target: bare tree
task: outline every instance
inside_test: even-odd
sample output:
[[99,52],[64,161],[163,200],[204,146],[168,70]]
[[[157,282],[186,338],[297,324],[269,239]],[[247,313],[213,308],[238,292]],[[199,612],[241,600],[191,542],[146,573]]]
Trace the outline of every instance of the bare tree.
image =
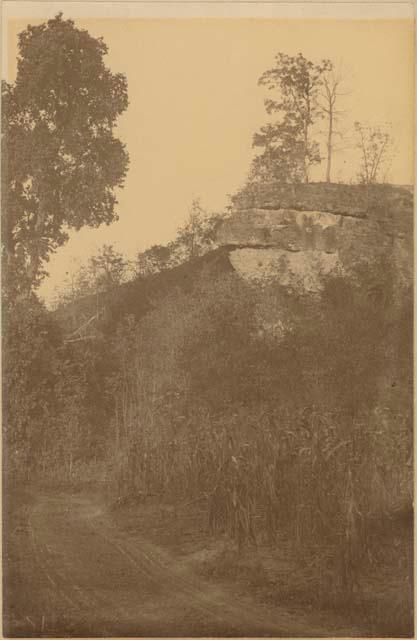
[[383,168],[386,167],[390,159],[393,146],[393,141],[390,124],[382,125],[370,125],[355,121],[354,126],[357,137],[356,147],[361,151],[361,164],[359,174],[360,182],[367,184],[373,184],[378,182]]
[[346,89],[344,84],[345,80],[345,75],[340,68],[336,69],[331,63],[331,67],[323,73],[321,80],[321,89],[319,99],[320,107],[323,115],[327,122],[326,139],[326,148],[327,152],[326,161],[326,182],[330,183],[331,179],[332,157],[334,152],[341,149],[336,147],[334,141],[335,135],[342,139],[343,133],[339,128],[340,119],[344,112],[338,108],[340,99],[349,93]]

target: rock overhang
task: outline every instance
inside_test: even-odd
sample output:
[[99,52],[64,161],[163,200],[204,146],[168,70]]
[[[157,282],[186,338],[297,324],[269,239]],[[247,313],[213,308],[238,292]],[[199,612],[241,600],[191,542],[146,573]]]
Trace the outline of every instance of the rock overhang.
[[[308,207],[307,198],[301,203],[279,206],[279,200],[274,208],[264,197],[258,199],[254,206],[248,206],[248,200],[219,226],[217,237],[218,244],[229,247],[232,266],[244,278],[261,283],[275,278],[284,285],[296,285],[308,290],[320,289],[320,279],[324,274],[346,272],[359,262],[368,263],[379,256],[384,256],[393,266],[399,285],[408,285],[412,280],[412,196],[403,190],[383,185],[376,192],[388,197],[381,199],[377,207],[371,199],[368,208],[355,202],[348,208],[345,194],[350,193],[355,197],[357,190],[352,186],[342,185],[344,197],[343,206],[336,202],[333,212],[327,200],[323,209]],[[335,196],[339,185],[332,185],[331,193]]]

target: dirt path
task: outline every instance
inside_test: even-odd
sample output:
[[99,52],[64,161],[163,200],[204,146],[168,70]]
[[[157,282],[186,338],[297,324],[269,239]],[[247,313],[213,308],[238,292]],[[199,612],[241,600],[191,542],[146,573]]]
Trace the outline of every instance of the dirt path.
[[6,561],[6,584],[10,590],[5,602],[5,635],[10,637],[47,636],[263,636],[327,636],[326,630],[313,628],[310,620],[292,616],[283,609],[265,609],[243,601],[224,589],[201,581],[176,561],[164,550],[148,541],[121,530],[107,517],[105,509],[92,496],[77,496],[42,494],[31,500],[11,539],[10,546],[19,544],[18,551],[11,548]]

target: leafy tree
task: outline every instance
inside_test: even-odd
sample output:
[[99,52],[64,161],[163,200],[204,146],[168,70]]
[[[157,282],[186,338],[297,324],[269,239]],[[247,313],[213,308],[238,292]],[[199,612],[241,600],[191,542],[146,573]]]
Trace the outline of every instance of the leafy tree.
[[269,99],[265,100],[266,111],[271,115],[275,114],[279,116],[278,122],[268,124],[255,134],[253,144],[264,149],[263,153],[255,159],[252,169],[251,178],[255,180],[266,176],[284,182],[309,182],[309,168],[320,161],[319,147],[317,142],[312,139],[311,128],[320,115],[318,96],[323,74],[331,68],[330,60],[322,60],[318,65],[307,59],[300,53],[296,56],[290,56],[279,52],[275,59],[275,65],[264,73],[259,80],[259,84],[279,93],[279,100]]
[[128,263],[121,253],[115,250],[112,245],[103,245],[100,251],[90,259],[88,269],[92,276],[93,288],[100,290],[108,290],[121,284],[126,279],[128,271]]
[[209,250],[215,247],[215,237],[217,226],[222,216],[217,214],[208,214],[201,205],[200,199],[197,198],[192,201],[187,220],[183,226],[179,229],[175,242],[184,253],[186,259],[191,259],[205,253]]
[[255,157],[251,168],[250,181],[261,181],[275,180],[281,182],[297,183],[306,181],[304,144],[302,140],[297,138],[298,126],[287,123],[267,124],[254,136],[254,146],[265,148],[263,153]]
[[154,245],[142,252],[139,252],[137,256],[135,266],[136,274],[139,276],[146,276],[151,275],[172,267],[178,264],[178,257],[176,254],[176,245],[172,242],[165,245]]
[[216,247],[216,233],[218,225],[223,218],[223,214],[209,213],[202,208],[201,201],[197,198],[192,201],[187,218],[183,226],[178,229],[175,239],[166,245],[154,245],[145,251],[138,254],[136,261],[136,272],[140,276],[153,274],[176,266],[186,261],[205,254]]
[[130,274],[130,264],[120,252],[116,251],[112,245],[103,245],[103,247],[76,271],[68,272],[64,283],[56,290],[55,294],[54,307],[56,308],[68,305],[72,305],[74,315],[73,319],[74,329],[77,324],[76,311],[76,307],[75,303],[77,299],[90,295],[98,295],[104,293],[118,286],[123,282],[127,280]]
[[128,163],[128,156],[122,142],[113,136],[113,131],[117,118],[128,106],[126,77],[119,73],[113,74],[103,63],[108,48],[101,38],[93,38],[87,31],[76,28],[72,20],[64,20],[59,14],[45,24],[30,26],[19,35],[17,75],[15,83],[2,85],[4,155],[3,160],[3,246],[5,275],[8,286],[17,291],[29,291],[36,288],[45,274],[45,265],[51,253],[66,242],[68,229],[79,229],[85,225],[96,227],[103,223],[109,224],[116,218],[115,207],[117,202],[114,188],[122,186]]
[[357,147],[361,154],[361,163],[359,173],[359,178],[362,183],[369,184],[373,184],[380,181],[382,170],[388,166],[392,149],[393,143],[390,126],[376,126],[355,122],[354,126],[357,137]]

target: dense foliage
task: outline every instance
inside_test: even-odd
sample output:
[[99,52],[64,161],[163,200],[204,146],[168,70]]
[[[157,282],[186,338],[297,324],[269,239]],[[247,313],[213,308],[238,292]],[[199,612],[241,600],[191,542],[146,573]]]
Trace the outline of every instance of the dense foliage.
[[71,20],[63,20],[61,13],[46,23],[29,27],[19,34],[19,49],[16,81],[12,84],[2,83],[2,131],[3,135],[2,202],[3,219],[2,238],[4,259],[3,270],[8,288],[13,292],[24,292],[35,289],[45,275],[45,265],[51,253],[66,242],[68,228],[79,229],[85,225],[96,226],[116,219],[115,207],[116,201],[115,188],[122,186],[129,159],[123,144],[112,134],[117,118],[128,106],[126,78],[120,73],[113,74],[103,63],[107,48],[103,40],[93,38],[87,31],[76,28]]
[[[175,291],[137,324],[132,317],[120,326],[114,344],[118,386],[115,425],[118,448],[115,472],[121,497],[154,494],[176,503],[203,496],[210,531],[229,535],[240,544],[272,541],[284,533],[293,537],[302,552],[329,553],[323,580],[342,580],[341,589],[353,589],[357,563],[377,553],[371,539],[372,522],[383,513],[411,508],[411,354],[412,335],[411,292],[404,294],[400,306],[393,304],[393,282],[388,271],[378,264],[349,277],[329,279],[321,296],[300,298],[276,285],[265,290],[253,289],[232,275],[211,281],[205,277],[191,295]],[[267,321],[275,316],[275,326]]]
[[309,168],[320,161],[319,143],[312,137],[312,126],[321,115],[322,110],[319,104],[319,98],[324,76],[332,67],[331,61],[323,60],[318,65],[307,59],[300,53],[295,57],[279,52],[275,58],[275,65],[261,76],[259,83],[278,94],[278,99],[265,99],[267,114],[278,116],[276,120],[265,125],[255,134],[253,143],[255,147],[261,147],[264,151],[254,159],[251,174],[251,180],[276,180],[280,182],[309,182]]
[[8,372],[3,378],[3,424],[5,475],[6,482],[21,478],[32,479],[58,479],[73,480],[80,466],[103,459],[109,435],[107,429],[113,405],[106,386],[112,371],[111,361],[99,338],[93,343],[66,344],[62,330],[49,312],[34,298],[22,299],[6,307],[3,316],[3,354],[3,371]]

